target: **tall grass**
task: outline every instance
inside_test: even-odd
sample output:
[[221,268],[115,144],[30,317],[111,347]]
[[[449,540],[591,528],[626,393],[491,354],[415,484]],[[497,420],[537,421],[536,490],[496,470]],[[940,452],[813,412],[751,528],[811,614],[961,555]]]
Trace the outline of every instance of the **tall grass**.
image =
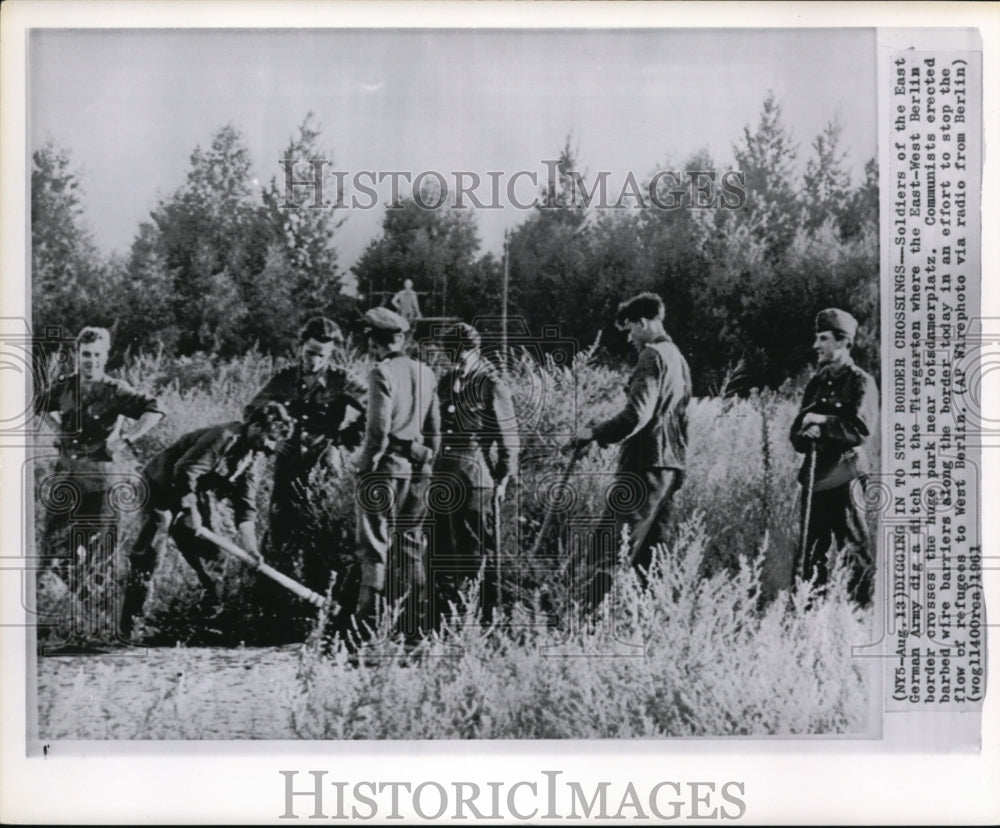
[[[617,449],[594,449],[580,461],[571,479],[572,492],[534,559],[530,557],[553,485],[568,461],[558,448],[578,427],[614,414],[623,401],[623,375],[581,357],[569,365],[539,364],[526,356],[514,361],[509,372],[523,431],[520,475],[504,506],[502,544],[505,572],[534,573],[507,586],[514,601],[489,629],[470,616],[461,616],[405,658],[400,645],[385,640],[371,659],[354,667],[339,643],[322,642],[310,609],[280,595],[235,561],[221,557],[210,565],[222,586],[224,612],[209,631],[197,620],[200,592],[194,575],[171,545],[155,574],[142,628],[150,644],[262,644],[304,639],[295,673],[284,676],[267,733],[292,738],[536,738],[852,732],[865,727],[866,677],[849,656],[851,644],[863,640],[867,619],[848,604],[842,583],[809,602],[807,585],[792,585],[791,564],[797,521],[795,474],[799,460],[786,438],[798,402],[795,389],[755,392],[748,398],[696,398],[689,409],[690,445],[685,483],[675,498],[676,528],[655,559],[648,589],[641,590],[626,567],[596,620],[578,616],[565,589],[566,533],[579,519],[600,516]],[[189,361],[179,364],[150,356],[131,361],[122,372],[131,383],[158,395],[169,415],[139,449],[147,457],[192,428],[233,419],[277,367],[269,358],[251,355],[233,362]],[[301,554],[274,564],[322,591],[339,556],[352,554],[353,473],[349,463],[343,474],[316,480],[300,525]],[[66,634],[75,608],[66,590],[41,589],[39,606],[64,623],[49,633],[53,641]],[[125,515],[117,558],[121,571],[138,524],[136,514]],[[159,721],[138,737],[184,738],[181,722]],[[363,382],[367,369],[357,352],[341,355],[350,372]],[[269,485],[260,492],[259,532],[265,529]],[[167,694],[169,679],[150,676],[150,687]],[[113,705],[114,682],[103,689]],[[183,689],[173,688],[169,698],[183,698]]]

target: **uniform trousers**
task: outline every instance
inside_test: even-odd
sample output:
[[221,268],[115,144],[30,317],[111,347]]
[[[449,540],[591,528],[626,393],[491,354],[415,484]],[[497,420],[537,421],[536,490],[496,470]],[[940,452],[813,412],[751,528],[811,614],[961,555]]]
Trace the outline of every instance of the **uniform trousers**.
[[[51,479],[43,481],[42,502],[46,510],[41,541],[41,553],[45,561],[42,568],[55,571],[79,598],[86,598],[92,589],[108,582],[112,572],[120,522],[118,510],[114,508],[110,494],[112,487],[126,480],[112,462],[94,461],[87,458],[71,458],[64,455],[59,458]],[[123,505],[127,505],[140,496],[138,490],[131,494],[124,491],[119,492]]]
[[[394,452],[390,452],[383,456],[376,470],[359,476],[357,494],[358,583],[382,594],[390,608],[402,599],[397,629],[408,640],[416,640],[427,628],[427,585],[426,566],[427,546],[423,525],[426,514],[426,491],[430,476],[427,464],[416,464]],[[373,628],[374,610],[373,606],[366,615],[356,619],[363,636]]]
[[[874,567],[869,533],[863,504],[867,478],[860,477],[840,486],[812,493],[808,521],[805,554],[800,549],[796,563],[796,573],[806,580],[815,579],[816,590],[822,592],[828,583],[832,556],[839,553],[845,556],[849,571],[848,590],[850,597],[861,607],[867,606],[872,598]],[[800,505],[800,517],[805,514],[805,497]]]
[[629,557],[643,584],[652,558],[653,548],[665,540],[670,519],[673,496],[682,483],[682,472],[675,469],[649,468],[635,473],[619,473],[606,494],[607,506],[604,516],[605,522],[614,524],[614,542],[609,545],[598,541],[588,546],[585,552],[584,577],[580,597],[581,605],[588,610],[596,609],[612,587],[618,566],[620,540],[623,528],[627,527],[630,540]]
[[481,602],[483,619],[488,622],[497,603],[496,560],[496,527],[492,526],[492,486],[483,486],[483,470],[475,464],[468,466],[461,463],[458,457],[455,461],[440,466],[435,470],[433,500],[434,514],[430,517],[433,528],[431,536],[432,546],[429,565],[435,587],[436,604],[434,618],[439,620],[450,615],[453,606],[459,612],[464,610],[462,592],[469,581],[483,571]]
[[[142,613],[154,571],[165,550],[167,538],[172,538],[184,560],[192,567],[205,593],[205,605],[214,605],[218,599],[215,583],[204,569],[203,560],[218,558],[219,550],[211,541],[197,536],[189,518],[183,515],[179,499],[150,483],[151,495],[146,519],[129,554],[130,570],[121,614],[120,633],[127,637],[131,632],[134,618]],[[198,506],[202,524],[214,531],[218,531],[216,510],[210,497],[203,495],[198,498]]]

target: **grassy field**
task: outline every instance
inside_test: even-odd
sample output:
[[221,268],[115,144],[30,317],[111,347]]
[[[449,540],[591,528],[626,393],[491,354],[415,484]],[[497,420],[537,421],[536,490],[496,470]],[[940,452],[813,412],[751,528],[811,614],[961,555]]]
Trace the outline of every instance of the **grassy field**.
[[[235,561],[222,559],[212,565],[223,586],[225,610],[210,634],[197,622],[198,582],[172,546],[157,570],[142,630],[150,643],[165,645],[268,645],[293,637],[303,642],[292,666],[268,680],[282,687],[265,736],[271,738],[560,738],[861,732],[866,726],[868,679],[849,649],[865,639],[870,618],[847,603],[841,577],[823,599],[809,601],[808,585],[791,584],[791,558],[797,527],[795,472],[799,461],[786,439],[799,391],[753,393],[749,398],[702,398],[691,403],[689,464],[685,484],[675,499],[675,529],[669,543],[656,555],[648,589],[641,591],[630,573],[623,576],[597,618],[583,619],[566,602],[564,538],[580,516],[600,515],[616,449],[594,450],[578,464],[555,526],[535,559],[530,556],[547,500],[567,461],[557,448],[576,428],[615,412],[622,401],[623,375],[579,358],[573,365],[538,364],[526,357],[511,372],[524,439],[520,475],[504,506],[504,571],[534,573],[507,586],[517,599],[491,628],[462,616],[404,659],[400,645],[386,639],[357,667],[339,645],[324,646],[310,612],[287,601]],[[189,429],[232,419],[274,370],[271,360],[253,355],[221,366],[205,361],[134,360],[120,373],[136,386],[157,393],[170,416],[139,446],[145,458]],[[319,481],[313,511],[302,520],[303,557],[274,564],[320,588],[335,557],[351,551],[352,471],[334,480]],[[54,623],[42,640],[66,639],[79,612],[60,584],[45,576],[39,586],[38,606]],[[105,736],[182,739],[191,728],[178,713],[132,735],[110,727]],[[83,636],[96,645],[113,633],[114,583]],[[149,697],[182,699],[187,690],[169,669],[149,677]],[[139,525],[136,512],[125,516],[117,560],[120,565]],[[113,680],[102,683],[98,705],[124,705]],[[340,358],[360,380],[367,367],[354,352]],[[260,506],[262,532],[268,493],[265,487]],[[59,709],[70,699],[48,700]],[[41,478],[49,460],[37,464]]]

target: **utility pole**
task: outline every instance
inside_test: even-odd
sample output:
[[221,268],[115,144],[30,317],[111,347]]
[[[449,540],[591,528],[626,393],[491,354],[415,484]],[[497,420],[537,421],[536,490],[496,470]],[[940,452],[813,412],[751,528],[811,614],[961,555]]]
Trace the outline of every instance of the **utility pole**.
[[509,231],[505,230],[504,234],[503,263],[502,295],[501,318],[501,351],[503,371],[506,373],[507,367],[507,327],[508,305],[509,277]]

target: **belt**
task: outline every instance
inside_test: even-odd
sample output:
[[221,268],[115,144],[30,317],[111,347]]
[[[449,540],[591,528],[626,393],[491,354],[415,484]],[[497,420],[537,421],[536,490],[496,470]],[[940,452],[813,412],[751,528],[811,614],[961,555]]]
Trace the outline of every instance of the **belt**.
[[413,440],[403,440],[394,436],[390,435],[388,439],[388,447],[403,456],[409,458],[413,444]]
[[94,449],[89,449],[67,445],[61,445],[59,449],[61,456],[69,460],[89,460],[94,462],[109,463],[114,462],[114,458],[112,458],[105,448],[101,447]]

